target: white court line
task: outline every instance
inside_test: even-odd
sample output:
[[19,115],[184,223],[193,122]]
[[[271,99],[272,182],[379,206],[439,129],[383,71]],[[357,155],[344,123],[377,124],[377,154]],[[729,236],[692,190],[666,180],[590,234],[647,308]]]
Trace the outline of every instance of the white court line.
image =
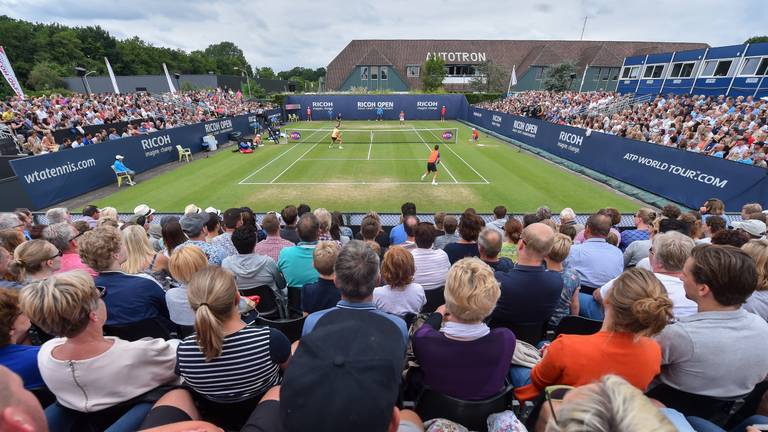
[[373,131],[372,129],[370,133],[369,146],[367,160],[369,160],[371,159],[371,155],[373,139]]
[[[321,139],[300,156],[284,170],[268,183],[273,184],[274,184],[274,182],[292,167],[298,162],[307,154],[317,146],[322,140],[322,137]],[[329,133],[327,133],[323,135],[323,139],[326,135],[329,135]]]
[[[473,167],[470,164],[454,151],[452,150],[450,146],[445,146],[455,155],[483,180],[484,182],[489,184],[490,182],[483,176]],[[431,131],[430,132],[437,138]],[[458,138],[457,141],[458,143]]]
[[[277,183],[263,182],[255,182],[241,183],[245,185],[271,185],[275,186],[282,185],[418,185],[431,186],[431,184],[427,182],[370,182],[362,181],[360,182],[281,182]],[[452,183],[439,183],[442,185],[485,185],[490,184],[485,182],[460,182]]]
[[376,158],[372,159],[360,158],[303,158],[302,161],[363,161],[367,160],[374,161],[423,161],[423,158]]
[[[279,159],[302,143],[297,143],[277,156],[255,171],[250,174],[240,181],[238,184],[250,184],[248,183],[243,183],[249,178],[258,173],[264,169],[272,163]],[[307,139],[316,133],[320,131],[319,129],[312,134],[308,135]]]
[[[441,161],[440,164],[442,164],[446,171],[450,176],[453,179],[454,183],[458,183],[457,179],[455,178],[445,163]],[[428,150],[432,150],[423,138],[415,128],[412,129],[414,130],[419,137]]]

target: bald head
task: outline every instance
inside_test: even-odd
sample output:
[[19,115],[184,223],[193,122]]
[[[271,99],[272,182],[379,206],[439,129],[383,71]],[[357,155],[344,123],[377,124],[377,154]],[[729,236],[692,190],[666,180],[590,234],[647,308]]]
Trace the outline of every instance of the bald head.
[[521,236],[521,241],[526,252],[527,258],[534,258],[538,260],[542,260],[548,255],[552,248],[554,243],[555,233],[549,226],[542,223],[533,223],[524,229]]
[[0,431],[46,431],[48,430],[44,412],[36,397],[30,392],[24,388],[22,379],[4,366],[0,366],[0,382],[4,383],[0,388]]
[[589,217],[585,229],[585,238],[606,238],[610,232],[612,225],[612,220],[610,216],[597,213],[599,214],[594,214]]

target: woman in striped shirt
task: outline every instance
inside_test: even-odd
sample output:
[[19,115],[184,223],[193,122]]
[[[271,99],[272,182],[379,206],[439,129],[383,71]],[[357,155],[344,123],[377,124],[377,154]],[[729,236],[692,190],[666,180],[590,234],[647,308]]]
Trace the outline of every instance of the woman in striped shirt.
[[209,266],[194,274],[188,286],[189,302],[195,312],[195,325],[196,333],[184,339],[177,351],[177,372],[192,391],[197,401],[204,419],[236,429],[240,428],[266,391],[281,382],[280,367],[290,358],[290,341],[280,332],[271,328],[244,324],[237,307],[240,299],[234,276],[217,266]]

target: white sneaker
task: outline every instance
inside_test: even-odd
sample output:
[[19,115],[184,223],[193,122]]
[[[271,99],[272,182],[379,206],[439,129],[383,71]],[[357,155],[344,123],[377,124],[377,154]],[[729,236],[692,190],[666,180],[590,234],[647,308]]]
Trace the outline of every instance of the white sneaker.
[[340,146],[337,148],[342,149],[343,149],[343,146]]
[[426,175],[427,174],[425,174],[421,176],[420,180],[423,181],[425,179]]
[[432,185],[437,185],[438,183],[437,182],[433,180],[432,183]]

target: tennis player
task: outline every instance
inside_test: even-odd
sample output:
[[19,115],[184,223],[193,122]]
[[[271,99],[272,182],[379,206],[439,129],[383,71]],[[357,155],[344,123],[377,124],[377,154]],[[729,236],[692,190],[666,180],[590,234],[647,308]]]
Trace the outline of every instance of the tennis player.
[[479,142],[479,133],[477,129],[476,128],[472,128],[472,136],[471,140],[474,144],[478,144]]
[[400,125],[404,125],[405,123],[405,113],[402,109],[399,115],[399,119]]
[[435,145],[428,158],[427,163],[427,169],[425,173],[421,177],[422,182],[429,173],[434,173],[432,181],[432,185],[437,185],[436,179],[438,175],[437,165],[440,163],[439,145]]
[[337,143],[339,144],[338,149],[343,149],[343,146],[340,144],[343,144],[343,141],[341,137],[340,125],[336,124],[338,125],[336,126],[331,134],[331,142],[329,146],[329,149],[333,148],[333,144]]

